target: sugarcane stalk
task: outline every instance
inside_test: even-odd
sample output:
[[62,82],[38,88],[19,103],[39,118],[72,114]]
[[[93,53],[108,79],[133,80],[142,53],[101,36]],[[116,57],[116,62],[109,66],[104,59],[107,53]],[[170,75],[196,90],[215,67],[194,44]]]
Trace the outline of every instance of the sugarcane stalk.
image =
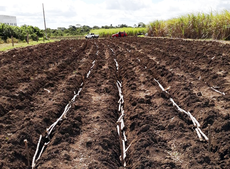
[[42,137],[42,135],[40,135],[39,139],[35,153],[33,157],[32,164],[32,169],[34,169],[35,165],[36,167],[35,160],[35,159],[37,155],[40,144]]
[[124,115],[125,114],[120,114],[122,115],[118,118],[117,122],[120,122]]
[[51,91],[45,88],[43,89],[48,92],[49,94],[50,92]]
[[125,133],[125,131],[123,131],[124,142],[125,141],[126,143],[127,139]]
[[123,119],[120,120],[121,124],[121,130],[123,130],[125,126],[124,121]]
[[225,95],[225,93],[223,92],[221,92],[212,87],[211,88],[211,89],[220,94]]
[[44,150],[44,149],[50,142],[46,143],[45,143],[42,148],[38,157],[36,160],[36,162],[39,160]]
[[158,84],[162,91],[163,91],[167,93],[168,93],[164,88],[159,82],[159,81],[154,78],[154,79]]
[[209,140],[207,136],[202,132],[200,128],[198,128],[198,129],[201,134],[205,139],[207,142]]
[[203,140],[199,131],[197,127],[195,130],[196,131],[198,136],[201,142]]

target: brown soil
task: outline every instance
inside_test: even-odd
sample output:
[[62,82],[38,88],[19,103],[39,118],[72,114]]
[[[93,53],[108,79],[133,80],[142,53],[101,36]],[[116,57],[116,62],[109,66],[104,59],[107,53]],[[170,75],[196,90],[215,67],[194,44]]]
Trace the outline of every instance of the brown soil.
[[[49,142],[41,156],[36,162],[36,168],[54,168],[58,169],[69,168],[123,168],[119,158],[121,154],[119,138],[117,132],[116,123],[120,115],[118,109],[119,92],[116,84],[118,79],[122,84],[122,93],[124,97],[124,113],[125,131],[127,139],[126,148],[131,145],[126,154],[126,168],[226,168],[230,165],[230,45],[211,41],[186,41],[182,39],[147,38],[129,38],[91,40],[68,40],[18,49],[0,54],[0,158],[0,168],[6,169],[11,168],[31,168],[32,161],[40,135],[42,135],[41,145]],[[208,136],[208,125],[211,129],[211,146],[209,151],[208,142],[199,140],[193,124],[189,117],[180,111],[169,101],[171,97],[181,108],[191,113],[201,125],[200,129]],[[61,115],[67,105],[80,88],[82,88],[79,96],[77,96],[65,118],[57,124],[49,138],[46,138],[46,131]],[[29,167],[25,145],[24,139],[28,139]],[[163,92],[155,80],[157,80],[169,93]],[[115,58],[119,66],[116,68]],[[39,149],[40,153],[42,145]]]

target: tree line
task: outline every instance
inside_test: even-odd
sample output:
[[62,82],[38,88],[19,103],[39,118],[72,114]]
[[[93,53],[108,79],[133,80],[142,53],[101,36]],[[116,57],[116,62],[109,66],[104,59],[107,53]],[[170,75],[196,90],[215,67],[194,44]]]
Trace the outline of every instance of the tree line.
[[[100,26],[95,26],[91,27],[87,25],[80,26],[82,25],[78,24],[75,24],[77,25],[70,25],[69,28],[60,27],[56,29],[47,29],[47,31],[48,37],[53,36],[66,36],[79,35],[83,35],[87,34],[93,29],[106,29],[117,28],[121,28],[132,27],[125,24],[120,24],[116,26],[113,26],[112,24],[99,27]],[[146,25],[142,22],[137,23],[139,24],[134,24],[133,28],[134,27],[146,27]]]
[[[45,31],[40,29],[39,28],[35,26],[23,25],[19,27],[20,26],[13,26],[2,23],[0,23],[0,41],[1,39],[5,41],[12,36],[17,39],[21,41],[25,41],[27,38],[27,34],[29,37],[29,39],[36,41],[38,37],[39,38],[43,37],[45,33]],[[79,24],[75,24],[77,25],[71,25],[67,28],[63,27],[59,27],[56,29],[47,28],[46,31],[48,39],[49,38],[52,36],[69,36],[80,35],[84,35],[89,33],[91,29],[96,29],[105,28],[103,29],[117,28],[132,27],[125,24],[121,24],[116,26],[113,26],[111,23],[110,26],[107,26],[107,25],[99,27],[100,26],[95,26],[91,27],[87,25],[80,26],[82,25]],[[145,27],[145,24],[142,22],[139,23],[134,25],[133,27]]]
[[2,40],[6,40],[12,36],[17,39],[21,40],[22,41],[26,39],[27,35],[27,33],[30,37],[30,39],[37,40],[37,37],[42,37],[43,35],[43,30],[41,30],[37,27],[24,25],[19,27],[17,26],[13,26],[1,23],[0,24],[0,37]]

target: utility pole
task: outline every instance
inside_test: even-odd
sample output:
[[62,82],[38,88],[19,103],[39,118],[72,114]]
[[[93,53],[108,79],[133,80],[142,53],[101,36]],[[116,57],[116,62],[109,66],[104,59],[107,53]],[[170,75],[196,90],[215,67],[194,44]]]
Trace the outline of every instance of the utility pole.
[[45,15],[44,4],[42,2],[43,12],[44,24],[45,30],[45,34],[47,40],[47,38],[46,25]]

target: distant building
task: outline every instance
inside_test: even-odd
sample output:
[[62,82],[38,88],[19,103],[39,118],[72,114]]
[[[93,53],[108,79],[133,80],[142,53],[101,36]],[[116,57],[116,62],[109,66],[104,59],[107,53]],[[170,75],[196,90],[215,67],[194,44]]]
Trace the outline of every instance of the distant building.
[[16,16],[1,15],[0,16],[0,23],[4,23],[8,25],[17,26],[17,23]]

